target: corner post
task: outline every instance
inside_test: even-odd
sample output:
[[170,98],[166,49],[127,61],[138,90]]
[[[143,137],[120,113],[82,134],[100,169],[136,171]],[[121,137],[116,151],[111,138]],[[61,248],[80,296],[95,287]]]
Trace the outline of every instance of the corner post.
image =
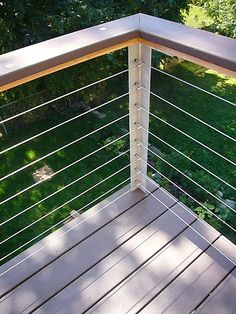
[[[150,91],[151,69],[151,48],[142,44],[136,44],[128,47],[129,71],[129,110],[130,116],[129,121],[130,129],[130,156],[131,168],[130,172],[131,178],[131,188],[134,190],[143,186],[146,188],[147,182],[146,175],[147,177],[148,138],[149,118],[149,114],[148,114],[150,106]],[[141,109],[144,108],[147,112]]]

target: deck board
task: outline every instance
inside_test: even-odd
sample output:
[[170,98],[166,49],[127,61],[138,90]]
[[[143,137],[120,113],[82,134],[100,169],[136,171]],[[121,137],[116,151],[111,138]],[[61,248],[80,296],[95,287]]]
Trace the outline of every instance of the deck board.
[[[0,267],[1,273],[10,268],[14,265],[19,263],[23,258],[30,256],[30,257],[9,272],[2,276],[0,282],[0,297],[8,292],[41,269],[72,248],[78,243],[90,235],[110,221],[114,219],[143,199],[145,195],[142,191],[138,190],[126,194],[125,197],[120,197],[124,193],[128,192],[130,190],[130,186],[128,185],[115,193],[90,209],[81,216],[73,220],[44,239],[38,242],[28,249]],[[78,229],[73,227],[97,211],[98,213],[90,218],[82,224]],[[109,208],[99,212],[99,210],[114,200],[116,200]],[[157,189],[154,185],[150,184],[149,188],[153,191]],[[60,238],[61,234],[66,232],[71,229],[66,235]],[[32,254],[37,251],[40,253]]]
[[[135,271],[160,250],[174,239],[180,233],[187,227],[184,223],[179,223],[178,218],[168,211],[133,237],[104,260],[99,263],[71,285],[65,289],[35,313],[49,313],[54,310],[59,310],[65,304],[67,305],[58,312],[62,313],[66,313],[74,310],[79,307],[81,312],[85,311],[119,284]],[[179,205],[176,205],[172,208],[188,223],[194,222],[195,218],[189,214],[182,211]]]
[[[130,209],[103,227],[65,254],[44,268],[8,294],[3,297],[0,308],[5,313],[10,313],[14,301],[16,311],[21,312],[25,310],[32,310],[44,302],[76,279],[126,241],[162,214],[167,208],[155,199],[148,197],[139,202]],[[176,202],[159,190],[153,193],[168,206],[171,206]]]
[[[0,300],[0,313],[62,313],[135,313],[139,312],[148,313],[189,313],[194,310],[200,313],[207,313],[215,308],[215,304],[220,303],[222,307],[222,313],[227,313],[227,309],[235,310],[233,302],[235,298],[226,306],[227,300],[232,299],[232,290],[236,284],[234,268],[234,264],[217,251],[211,243],[236,262],[236,247],[207,224],[202,222],[182,204],[162,189],[156,189],[152,186],[156,199],[151,195],[146,195],[142,192],[131,192],[111,205],[105,210],[87,220],[83,228],[75,228],[69,238],[59,246],[60,241],[56,242],[51,255],[43,251],[39,256],[39,262],[34,264],[27,274],[26,267],[20,267],[18,271],[23,270],[23,274],[18,274],[15,268],[9,279],[7,275],[0,284],[1,290],[4,294]],[[124,188],[88,211],[78,219],[87,217],[116,197],[123,194]],[[13,260],[21,258],[28,252],[33,250],[34,246]],[[70,225],[76,224],[77,218]],[[32,260],[26,266],[31,266]],[[193,232],[192,227],[199,233]],[[43,245],[38,242],[37,247]],[[66,225],[61,229],[66,230]],[[61,233],[59,228],[57,235]],[[48,240],[44,238],[43,243]]]
[[223,314],[236,313],[236,302],[235,298],[236,292],[236,269],[234,269],[234,271],[228,275],[225,279],[213,292],[201,305],[196,311],[195,313],[197,314],[201,314],[218,313]]
[[[170,314],[179,313],[191,313],[203,299],[207,297],[214,287],[235,267],[222,255],[212,247],[210,247],[200,256],[174,281],[160,294],[150,303],[143,309],[142,313],[166,313]],[[221,240],[219,238],[216,242]]]
[[[173,279],[199,256],[209,245],[209,244],[196,234],[189,228],[187,228],[173,240],[170,244],[134,273],[131,278],[129,278],[97,304],[88,313],[136,313],[155,295],[171,283]],[[208,235],[208,238],[210,242],[214,241],[218,235],[218,234],[214,232]],[[177,221],[174,221],[179,225],[184,223]],[[199,227],[195,224],[196,229]],[[118,301],[122,299],[122,303]],[[157,311],[154,313],[162,313]]]

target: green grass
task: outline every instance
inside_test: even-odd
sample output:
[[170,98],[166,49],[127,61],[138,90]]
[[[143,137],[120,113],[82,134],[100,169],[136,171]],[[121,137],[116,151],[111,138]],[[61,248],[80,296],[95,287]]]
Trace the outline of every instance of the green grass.
[[[186,85],[162,74],[153,71],[152,76],[152,90],[159,95],[183,109],[231,136],[236,139],[236,112],[235,107]],[[212,130],[168,104],[152,96],[151,99],[151,111],[156,115],[228,158],[235,162],[236,160],[236,143],[228,139]],[[151,118],[150,128],[155,134],[229,183],[236,187],[236,174],[235,167],[226,161],[212,153],[160,121]],[[226,77],[186,61],[172,68],[171,73],[185,80],[234,102],[236,97],[236,79]],[[150,142],[161,149],[164,154],[164,158],[183,172],[189,177],[205,187],[216,196],[218,191],[223,192],[224,198],[236,200],[236,196],[235,191],[183,157],[179,153],[175,152],[165,144],[151,136]],[[163,172],[168,177],[202,203],[206,202],[214,206],[214,211],[221,217],[236,229],[236,215],[227,209],[220,208],[218,202],[200,188],[196,187],[192,182],[174,170],[163,162],[152,156],[157,168]],[[164,186],[193,209],[196,209],[200,205],[185,196],[179,191],[164,180]],[[235,234],[212,217],[205,214],[205,218],[228,237],[235,242],[236,240]]]
[[[1,177],[15,170],[88,133],[127,113],[128,105],[128,96],[118,100],[98,110],[106,114],[105,119],[98,119],[92,112],[63,126],[0,156],[0,173]],[[34,183],[32,173],[41,166],[48,165],[55,172],[64,167],[103,146],[107,139],[123,135],[122,128],[128,129],[128,117],[66,148],[1,182],[0,187],[1,200],[4,200]],[[56,175],[51,179],[40,184],[1,205],[1,222],[4,221],[66,185],[113,158],[118,156],[115,145],[111,145],[95,154]],[[26,227],[31,223],[47,214],[54,209],[79,194],[83,192],[120,169],[129,163],[128,155],[123,155],[114,161],[48,199],[7,223],[1,229],[0,239],[2,240]],[[68,216],[71,210],[78,210],[93,200],[129,177],[129,167],[118,174],[72,202],[56,211],[19,234],[2,245],[1,252],[2,257]],[[9,129],[9,135],[1,137],[1,149],[9,147],[50,127],[81,113],[79,110],[70,110],[62,112],[56,112],[38,122],[29,123],[15,130]],[[128,135],[122,142],[121,152],[128,148]],[[117,95],[126,92],[120,87],[120,91]],[[116,96],[113,92],[109,98]],[[102,102],[106,102],[106,94]],[[118,82],[113,80],[112,84]]]

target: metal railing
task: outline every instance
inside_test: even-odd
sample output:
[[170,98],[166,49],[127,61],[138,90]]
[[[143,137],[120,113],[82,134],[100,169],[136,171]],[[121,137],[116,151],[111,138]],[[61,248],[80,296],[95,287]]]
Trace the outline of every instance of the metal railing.
[[[20,197],[24,198],[27,192],[39,187],[43,184],[50,184],[50,180],[88,159],[94,157],[103,152],[103,156],[108,156],[107,150],[120,141],[125,141],[126,147],[97,166],[68,182],[51,193],[26,206],[14,209],[8,217],[1,220],[0,225],[1,230],[11,230],[0,240],[0,245],[5,248],[0,260],[2,264],[66,222],[71,215],[70,213],[49,226],[32,237],[22,237],[23,242],[16,246],[12,246],[11,241],[33,227],[37,228],[38,224],[49,217],[63,211],[69,204],[79,200],[85,195],[98,187],[100,189],[95,198],[76,209],[76,213],[81,213],[92,205],[129,183],[131,188],[119,197],[120,198],[138,188],[156,198],[148,188],[149,180],[167,194],[167,190],[162,187],[162,179],[166,180],[171,187],[175,187],[180,193],[199,206],[225,226],[235,233],[236,227],[218,215],[217,211],[208,208],[205,203],[190,192],[166,173],[158,170],[158,161],[166,164],[182,177],[201,190],[214,200],[217,204],[221,204],[232,213],[236,214],[236,208],[231,205],[208,188],[191,177],[187,172],[180,169],[163,154],[158,153],[151,149],[151,141],[154,139],[187,160],[225,186],[230,189],[233,194],[236,188],[233,184],[212,170],[160,136],[155,129],[150,128],[152,123],[151,119],[159,122],[178,133],[203,149],[223,160],[231,166],[236,166],[236,162],[197,138],[184,131],[153,111],[153,98],[163,102],[168,106],[177,110],[182,114],[206,127],[235,145],[236,139],[230,135],[200,118],[152,90],[151,78],[153,73],[161,74],[217,99],[231,106],[236,106],[233,102],[152,65],[152,49],[171,54],[208,66],[214,69],[218,69],[227,74],[234,74],[236,62],[236,53],[233,57],[229,52],[225,53],[225,48],[236,47],[235,43],[230,39],[187,28],[178,24],[142,15],[136,16],[105,24],[105,30],[108,26],[114,30],[108,34],[103,32],[102,38],[94,36],[87,42],[85,50],[77,41],[78,47],[74,50],[74,42],[59,57],[50,51],[43,61],[40,55],[28,65],[27,60],[15,65],[17,52],[9,53],[7,58],[3,55],[0,60],[4,69],[1,79],[2,85],[1,90],[13,87],[41,76],[100,55],[128,46],[128,68],[82,87],[1,120],[0,125],[52,104],[70,95],[81,92],[114,78],[119,78],[125,73],[129,74],[128,90],[100,104],[20,141],[4,148],[0,152],[2,159],[6,154],[13,153],[17,149],[36,140],[45,135],[50,136],[51,132],[62,129],[67,125],[98,110],[108,110],[110,106],[129,97],[128,105],[124,113],[118,117],[113,118],[90,132],[81,136],[78,128],[78,137],[58,147],[12,171],[0,176],[1,184],[37,164],[73,146],[98,134],[103,131],[124,121],[129,124],[129,130],[122,135],[113,131],[109,133],[114,137],[110,141],[62,167],[43,179],[21,189],[16,188],[15,192],[0,200],[0,210],[4,210],[4,206],[10,202],[14,205],[14,200]],[[72,198],[65,200],[60,204],[48,209],[46,213],[40,212],[40,208],[43,203],[65,193],[70,188],[85,179],[89,179],[92,175],[100,170],[110,168],[117,162],[119,166],[115,171],[103,177],[97,182],[77,193]],[[176,27],[179,34],[187,33],[197,35],[202,42],[202,47],[188,38],[183,40],[171,38],[162,30],[164,34],[157,34],[154,26],[158,23],[170,28]],[[48,244],[44,244],[39,249],[18,261],[1,272],[2,276],[44,248]],[[12,228],[12,224],[32,212],[33,218],[29,223]],[[104,193],[102,185],[115,177],[120,179]],[[80,220],[59,237],[66,234],[90,218],[90,217]],[[47,49],[47,42],[23,49]],[[224,49],[219,46],[215,52],[216,38],[224,44]],[[87,30],[100,35],[100,26]],[[208,242],[200,233],[173,212],[180,219]],[[180,203],[183,208],[193,214],[184,204]],[[39,212],[34,218],[33,213],[37,207]],[[117,25],[123,26],[122,30],[116,29]],[[154,174],[158,174],[159,179],[155,180]],[[14,66],[6,67],[9,62]],[[109,203],[98,211],[108,207]],[[214,41],[209,44],[209,37]],[[63,35],[59,42],[63,43]],[[120,176],[125,172],[126,176]],[[166,206],[160,200],[156,200]]]

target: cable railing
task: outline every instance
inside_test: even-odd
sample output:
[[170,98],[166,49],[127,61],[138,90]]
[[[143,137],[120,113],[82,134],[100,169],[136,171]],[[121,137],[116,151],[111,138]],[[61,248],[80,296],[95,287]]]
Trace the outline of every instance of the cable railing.
[[205,171],[213,176],[232,189],[236,191],[236,188],[229,183],[225,181],[225,180],[218,176],[214,173],[205,167],[188,156],[179,150],[177,149],[172,145],[171,145],[165,141],[161,138],[150,131],[149,130],[149,134],[155,138],[169,147],[184,157],[189,160],[193,163],[195,164]]
[[184,194],[188,196],[197,203],[201,206],[209,213],[215,217],[224,224],[228,227],[233,231],[236,232],[235,228],[234,228],[218,216],[215,213],[211,211],[203,204],[195,198],[192,196],[190,194],[180,187],[166,176],[161,172],[159,171],[155,168],[149,163],[148,162],[148,166],[154,171],[159,174],[167,180],[173,185],[183,192]]
[[151,68],[156,71],[160,73],[170,77],[173,78],[173,79],[188,85],[189,86],[193,87],[193,88],[205,93],[220,100],[233,106],[236,106],[236,104],[224,98],[205,89],[184,80],[178,77],[173,75],[173,74],[166,72],[153,66]]
[[[107,127],[129,116],[126,114],[119,118],[118,118],[111,122],[79,138],[57,149],[51,152],[35,161],[32,163],[34,164],[37,162],[41,161],[50,156],[61,150],[66,148],[92,135],[97,132],[102,130]],[[0,202],[0,205],[2,205],[25,192],[42,183],[43,181],[44,180],[37,182],[15,194],[11,196]],[[51,177],[63,171],[72,165],[69,165],[59,170],[52,175],[51,176]],[[27,166],[26,169],[28,166],[27,164]]]
[[[90,191],[101,184],[129,167],[129,165],[126,165],[126,166],[115,172],[90,188],[77,195],[73,198],[59,206],[54,209],[45,215],[41,217],[17,232],[9,237],[3,240],[0,244],[2,244],[6,242],[27,229],[36,224],[40,221],[44,219],[48,216],[59,210],[68,204],[82,196],[84,194]],[[31,240],[19,247],[15,250],[0,259],[0,261],[2,261],[8,257],[21,249],[33,241],[32,238]],[[35,239],[42,236],[45,233],[49,230],[57,226],[69,218],[67,217],[67,218],[62,220],[45,231],[38,235]],[[79,213],[83,210],[83,206],[81,209],[76,212]],[[127,179],[123,181],[123,182],[127,182]],[[111,163],[114,159],[110,161]],[[90,171],[90,173],[88,175],[92,173]]]
[[[192,230],[205,241],[211,246],[215,249],[228,260],[234,265],[236,266],[236,264],[231,258],[226,255],[218,248],[212,243],[208,240],[192,226],[189,224],[182,218],[177,214],[170,208],[169,207],[170,212],[176,216],[182,222],[188,227]],[[151,192],[146,188],[147,187],[142,186],[146,191],[148,193],[154,197],[154,198],[164,206],[167,208],[166,204],[165,204],[160,200]],[[193,215],[193,214],[191,211],[187,210],[187,208],[180,203],[181,206],[189,213]],[[147,175],[147,179],[150,180],[150,179]],[[163,191],[166,193],[166,192],[164,189]]]
[[[156,121],[161,123],[173,131],[175,131],[182,136],[182,142],[186,138],[192,141],[216,156],[222,159],[235,167],[236,163],[200,140],[191,135],[168,121],[168,114],[165,118],[159,113],[158,115],[158,103],[153,107],[151,98],[150,104],[150,108],[145,108],[142,103],[138,107],[139,115],[143,112],[152,118],[148,129],[139,124],[143,131],[149,134],[149,144],[144,144],[142,140],[139,143],[147,152],[150,159],[146,160],[142,158],[142,164],[147,163],[149,169],[153,175],[158,173],[158,183],[162,185],[161,180],[164,179],[168,182],[171,187],[174,187],[184,196],[202,208],[210,217],[214,217],[223,226],[225,226],[236,235],[235,217],[234,221],[226,220],[219,216],[219,211],[214,212],[214,207],[210,209],[205,205],[204,201],[197,198],[195,190],[189,188],[186,190],[183,185],[175,183],[176,175],[179,181],[186,179],[197,188],[202,190],[206,195],[206,200],[210,198],[214,200],[217,204],[215,207],[223,205],[223,211],[228,210],[230,214],[234,215],[236,212],[236,208],[221,197],[213,192],[203,184],[198,183],[195,178],[192,178],[187,168],[183,170],[176,166],[174,157],[172,159],[168,156],[167,147],[171,153],[174,151],[179,156],[195,165],[203,171],[213,177],[217,181],[222,183],[224,188],[226,186],[230,189],[232,196],[234,195],[232,190],[236,190],[235,186],[223,178],[216,174],[217,168],[213,171],[199,162],[190,157],[193,149],[191,146],[189,152],[183,151],[175,145],[167,140],[164,140],[162,136],[155,134],[156,128],[151,125],[157,125]],[[177,110],[181,113],[201,123],[201,125],[206,126],[217,134],[224,136],[226,141],[227,140],[234,142],[236,141],[233,137],[218,129],[187,111],[178,105],[177,105],[155,92],[145,87],[145,84],[136,83],[136,88],[138,92],[143,91],[153,97]],[[156,72],[160,73],[169,77],[174,81],[175,79],[191,87],[230,105],[235,106],[235,103],[234,103],[195,85],[190,83],[162,70],[152,66],[150,68]],[[171,179],[168,173],[164,173],[157,168],[160,161],[165,164],[175,172],[175,178]],[[163,148],[159,148],[158,152],[153,151],[150,147],[158,148],[159,143],[161,143]],[[142,63],[142,67],[149,67],[149,65]],[[156,166],[153,165],[153,161],[157,162]],[[160,125],[158,125],[159,132],[161,129]],[[166,112],[163,108],[161,112]],[[151,143],[155,140],[155,145]],[[173,188],[169,191],[173,193]],[[190,206],[188,201],[186,206]],[[178,93],[182,93],[180,89]]]
[[[127,44],[127,34],[125,34],[126,48],[128,45],[128,68],[71,91],[1,120],[0,125],[49,106],[64,98],[82,91],[89,93],[89,88],[95,86],[98,90],[99,84],[114,79],[118,80],[117,86],[124,81],[122,74],[128,73],[128,92],[111,93],[112,98],[105,101],[99,101],[97,106],[88,107],[85,111],[74,114],[67,119],[2,149],[0,155],[3,160],[19,149],[29,149],[33,143],[41,140],[44,135],[52,136],[53,132],[61,132],[72,123],[76,123],[76,137],[47,151],[38,157],[15,168],[9,172],[0,173],[0,184],[3,188],[9,183],[14,182],[14,178],[31,174],[40,165],[46,165],[47,161],[68,150],[73,148],[73,159],[60,165],[59,169],[31,184],[15,186],[0,201],[0,209],[4,214],[0,223],[1,238],[0,242],[1,252],[0,263],[4,263],[31,246],[68,222],[68,219],[74,219],[71,214],[72,208],[79,216],[74,225],[58,235],[58,240],[102,211],[121,198],[137,189],[149,194],[197,234],[235,265],[233,261],[170,208],[155,196],[149,188],[149,182],[178,202],[182,208],[197,218],[199,207],[210,216],[217,220],[219,232],[223,233],[223,226],[236,234],[236,219],[230,219],[221,213],[229,212],[230,218],[236,214],[236,207],[207,184],[207,180],[203,181],[191,175],[191,166],[177,165],[172,152],[179,156],[215,181],[218,189],[227,190],[234,200],[235,185],[232,176],[223,176],[213,164],[207,163],[192,153],[195,149],[190,143],[187,149],[180,145],[180,141],[174,142],[176,134],[181,137],[181,141],[188,141],[197,147],[196,152],[203,151],[208,153],[209,162],[213,156],[230,168],[236,166],[233,155],[222,149],[213,147],[220,135],[228,145],[235,145],[236,139],[231,135],[203,119],[192,113],[190,109],[185,109],[185,98],[179,106],[174,100],[167,97],[171,91],[171,86],[166,96],[152,88],[153,72],[175,82],[180,82],[200,93],[204,93],[234,108],[235,103],[179,77],[152,65],[152,49],[156,49],[155,39],[146,38],[143,44],[139,37],[139,42]],[[127,184],[131,184],[127,191],[84,219],[83,212]],[[209,144],[202,138],[197,136],[188,129],[178,126],[186,118],[199,124],[199,128],[204,128],[204,133],[213,132],[214,140]],[[56,238],[50,237],[40,247],[27,255],[23,255],[0,273],[3,276],[41,251]],[[110,112],[109,116],[104,119],[88,115],[99,111]],[[80,127],[88,120],[93,128],[82,135]],[[221,57],[217,58],[215,64],[227,72],[233,69],[225,67]],[[209,218],[200,216],[199,221],[203,224],[210,223]],[[7,79],[3,86],[18,85],[18,80],[9,83]],[[178,112],[174,120],[169,118],[171,110]],[[203,58],[202,52],[197,50],[197,56],[192,52],[194,58]],[[30,80],[31,76],[37,67],[32,64],[32,72],[26,80]],[[165,133],[167,129],[172,133],[172,141]],[[91,149],[80,155],[85,146]],[[175,54],[182,56],[182,48]],[[45,60],[49,71],[54,71]],[[41,192],[42,188],[48,188],[47,193]],[[148,31],[138,34],[145,37]],[[165,105],[160,111],[159,102]],[[39,196],[33,198],[33,194],[38,192]],[[92,43],[89,49],[95,49]],[[214,206],[208,207],[210,201]],[[90,138],[95,142],[89,143]],[[92,162],[97,158],[94,166]],[[209,61],[209,57],[203,62]],[[100,135],[100,141],[96,140]]]
[[223,159],[234,166],[236,166],[236,163],[223,155],[210,147],[204,144],[204,143],[193,137],[187,133],[178,128],[159,117],[151,112],[150,111],[150,115],[158,120],[162,122],[176,131],[182,134],[193,141],[194,142],[200,145],[206,149],[213,153],[219,157]]
[[[41,104],[17,114],[10,117],[2,120],[0,123],[1,124],[5,123],[21,116],[31,112],[35,110],[50,104],[66,97],[79,92],[88,88],[106,81],[110,79],[120,75],[127,72],[128,71],[127,69],[106,77],[102,79],[96,81],[80,88],[79,88],[50,100]],[[107,104],[104,104],[99,106],[98,105],[97,109],[105,105]],[[74,117],[75,120],[78,117]]]
[[[114,138],[103,144],[81,157],[67,164],[38,181],[23,188],[8,196],[0,201],[0,206],[14,206],[13,200],[17,204],[18,199],[26,198],[32,190],[46,184],[47,185],[61,174],[60,178],[69,171],[78,169],[78,165],[83,166],[86,161],[101,156],[102,164],[96,167],[91,167],[92,169],[81,175],[61,186],[52,192],[25,207],[19,209],[5,219],[3,218],[0,225],[2,231],[0,246],[4,246],[3,252],[7,254],[1,254],[0,262],[2,263],[31,245],[38,239],[58,228],[70,218],[72,214],[68,213],[62,220],[58,214],[57,222],[53,224],[46,223],[41,233],[41,227],[35,236],[30,236],[25,233],[31,231],[33,227],[37,230],[37,225],[44,222],[50,217],[65,209],[68,205],[73,204],[81,199],[93,191],[98,190],[94,199],[76,211],[78,214],[83,212],[89,206],[104,198],[104,197],[130,181],[130,176],[119,183],[129,169],[130,165],[129,163],[123,166],[125,157],[128,160],[130,149],[121,150],[118,155],[109,154],[109,150],[121,141],[128,143],[130,134],[135,132],[135,130],[130,131],[126,130],[124,134],[120,135],[120,131],[114,133]],[[52,150],[40,157],[2,176],[0,180],[3,184],[17,175],[24,175],[30,172],[32,173],[32,168],[39,164],[46,163],[49,157],[53,158],[58,153],[63,152],[72,147],[81,147],[81,145],[86,145],[85,141],[107,130],[107,134],[111,134],[111,127],[120,129],[129,116],[129,113],[124,113],[125,109],[119,117],[114,116],[112,120],[108,119],[102,120],[102,125],[87,133],[57,148]],[[49,135],[49,132],[59,130],[75,121],[80,122],[81,118],[85,118],[90,113],[97,112],[101,109],[108,113],[110,105],[117,106],[120,102],[124,104],[129,93],[125,92],[99,105],[86,108],[84,112],[75,115],[68,119],[21,141],[7,148],[3,149],[0,153],[3,159],[9,152],[14,153],[15,149],[39,139],[44,135]],[[110,167],[115,163],[119,165],[118,169],[98,182],[80,192],[80,191],[74,196],[58,205],[48,209],[37,217],[36,214],[43,203],[47,202],[46,207],[48,206],[48,201],[53,201],[57,195],[62,199],[65,192],[78,185],[80,182],[86,186],[90,179],[96,173],[101,172],[105,168],[113,169]],[[49,105],[72,94],[87,90],[91,87],[107,81],[113,78],[118,78],[129,70],[126,69],[77,89],[19,113],[1,121],[3,123],[7,122],[41,108]],[[112,187],[102,194],[99,191],[100,187],[108,183],[116,177],[116,186]],[[12,224],[16,225],[18,221],[25,221],[24,225],[20,224],[16,228],[12,228]],[[35,214],[35,218],[31,222],[27,217]],[[114,155],[108,161],[106,155]],[[14,231],[9,234],[7,230]],[[23,234],[22,240],[18,239]]]
[[179,169],[169,162],[154,152],[149,148],[145,147],[146,148],[147,148],[149,152],[150,152],[158,158],[165,162],[166,163],[185,177],[197,186],[204,190],[204,191],[210,195],[218,201],[223,204],[228,208],[233,211],[236,212],[234,208],[233,208],[216,196],[208,190],[201,185],[196,182],[196,181],[192,179],[187,175],[183,172],[179,170]]
[[[69,203],[76,199],[82,195],[76,195],[75,197],[52,210],[53,211],[50,211],[45,215],[35,220],[30,224],[13,234],[7,238],[0,242],[0,245],[4,243],[21,233],[37,223],[43,219],[44,219]],[[118,158],[119,158],[125,154],[126,154],[130,151],[128,150],[113,158],[107,162],[106,162],[98,167],[97,167],[78,179],[77,178],[77,182],[81,180],[98,170],[117,159]],[[124,169],[128,167],[126,165],[126,167]],[[96,186],[95,184],[94,186]],[[85,193],[84,191],[83,193]]]
[[232,137],[216,128],[202,120],[183,109],[162,97],[151,91],[150,90],[151,95],[152,95],[168,104],[173,107],[177,109],[187,115],[191,117],[201,123],[210,128],[216,132],[222,135],[235,142],[236,142],[236,139],[232,138]]
[[[126,191],[119,196],[114,199],[95,212],[91,214],[87,217],[81,221],[80,221],[74,225],[58,236],[57,240],[64,236],[88,220],[92,217],[96,215],[115,202],[126,195],[131,192],[131,189],[127,190],[129,191]],[[0,272],[0,277],[4,275],[16,267],[21,264],[28,259],[35,255],[49,245],[50,241],[49,239],[49,242],[45,244],[38,249],[33,252],[22,259],[6,270],[1,273]],[[53,240],[54,239],[50,240],[53,241]]]
[[[74,180],[61,188],[42,199],[36,203],[22,210],[18,213],[12,216],[8,219],[0,223],[0,227],[17,217],[28,211],[34,207],[40,204],[46,200],[47,200],[57,194],[66,189],[72,185],[78,182],[82,178],[76,178],[78,179]],[[118,141],[126,137],[131,133],[129,131],[128,133],[121,136],[105,145],[92,152],[81,158],[77,160],[56,172],[53,173],[50,178],[51,178],[57,174],[80,162],[106,148],[112,145]],[[43,180],[39,182],[41,183],[44,181]]]

